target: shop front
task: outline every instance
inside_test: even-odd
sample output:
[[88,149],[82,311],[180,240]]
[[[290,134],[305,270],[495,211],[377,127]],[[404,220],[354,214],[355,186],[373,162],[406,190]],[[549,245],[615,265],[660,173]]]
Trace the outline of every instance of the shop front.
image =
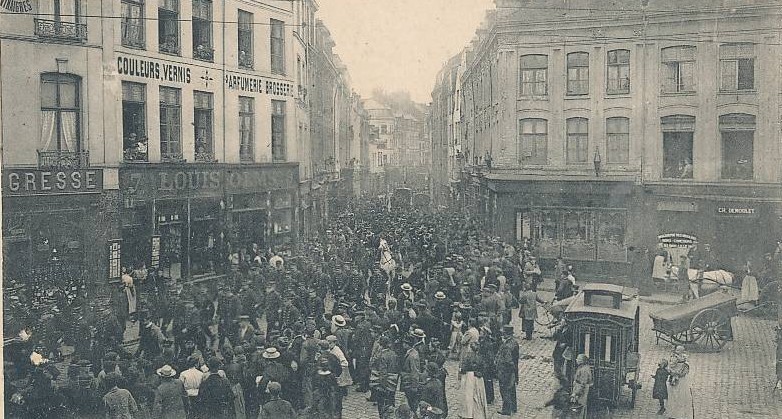
[[201,165],[156,165],[124,167],[120,171],[120,187],[124,203],[121,216],[123,241],[125,250],[122,254],[122,265],[127,268],[145,264],[149,267],[162,269],[163,275],[175,279],[203,279],[224,274],[229,270],[228,255],[242,248],[252,248],[254,244],[261,249],[275,248],[289,244],[295,239],[294,213],[298,184],[298,167],[294,164],[251,165],[205,164]]
[[757,269],[761,266],[763,254],[773,251],[780,233],[778,210],[779,204],[763,198],[730,196],[725,198],[707,198],[694,194],[691,198],[657,197],[657,211],[653,216],[657,229],[658,248],[668,251],[672,256],[671,260],[676,263],[678,255],[696,245],[699,257],[709,260],[709,265],[715,269],[723,269],[733,272],[742,272],[747,261]]
[[488,214],[493,220],[494,232],[505,240],[520,243],[527,240],[542,261],[544,268],[553,266],[555,260],[560,257],[574,265],[579,273],[597,273],[613,275],[625,275],[627,271],[628,247],[634,242],[635,232],[630,228],[636,209],[633,203],[634,188],[632,182],[616,181],[595,181],[583,182],[561,181],[508,181],[492,179],[490,174],[488,186],[492,193]]
[[102,169],[41,169],[9,168],[3,170],[3,272],[6,330],[16,331],[24,325],[41,325],[41,316],[59,318],[61,313],[70,315],[93,297],[98,286],[105,283],[107,275],[107,246],[112,235],[112,214],[116,214],[116,203],[104,195]]

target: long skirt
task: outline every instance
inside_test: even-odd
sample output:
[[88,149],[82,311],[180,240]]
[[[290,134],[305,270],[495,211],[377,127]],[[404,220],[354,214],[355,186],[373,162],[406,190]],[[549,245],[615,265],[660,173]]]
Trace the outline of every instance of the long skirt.
[[754,303],[758,301],[759,297],[759,293],[757,279],[753,276],[748,275],[743,278],[741,289],[741,302],[750,302]]
[[463,399],[462,407],[459,416],[466,419],[486,419],[488,416],[487,403],[485,389],[484,379],[475,376],[474,372],[470,371],[462,376],[461,383],[461,388]]
[[683,378],[681,378],[675,386],[668,383],[668,400],[666,406],[666,414],[668,418],[683,419],[694,419],[693,414],[693,400],[688,375]]

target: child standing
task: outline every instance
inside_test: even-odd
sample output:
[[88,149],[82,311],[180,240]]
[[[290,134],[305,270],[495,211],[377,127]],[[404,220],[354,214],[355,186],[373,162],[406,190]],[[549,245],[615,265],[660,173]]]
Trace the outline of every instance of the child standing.
[[665,359],[661,359],[658,363],[657,369],[655,373],[652,377],[654,378],[654,383],[652,391],[652,398],[659,400],[660,408],[657,413],[659,415],[665,414],[665,401],[668,397],[667,386],[667,382],[669,375],[667,368],[669,362]]

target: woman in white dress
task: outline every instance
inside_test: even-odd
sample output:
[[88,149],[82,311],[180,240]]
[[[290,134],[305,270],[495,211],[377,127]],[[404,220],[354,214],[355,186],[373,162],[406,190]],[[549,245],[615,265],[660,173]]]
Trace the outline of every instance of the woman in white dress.
[[670,375],[668,383],[668,399],[666,409],[666,414],[669,419],[694,419],[694,408],[689,377],[690,368],[687,359],[688,359],[683,346],[676,346],[669,360],[668,369]]
[[756,304],[759,298],[759,294],[758,285],[756,277],[752,273],[749,261],[747,262],[745,271],[746,273],[742,281],[741,288],[741,298],[739,302]]
[[459,372],[460,386],[463,400],[459,417],[463,419],[488,419],[488,412],[484,380],[482,372],[483,368],[483,364],[477,353],[477,343],[473,343],[461,363]]

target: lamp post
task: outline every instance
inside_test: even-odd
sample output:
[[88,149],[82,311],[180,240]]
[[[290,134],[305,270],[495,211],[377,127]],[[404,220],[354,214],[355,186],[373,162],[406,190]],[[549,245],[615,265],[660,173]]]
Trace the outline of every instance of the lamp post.
[[601,159],[599,151],[599,150],[596,146],[595,150],[593,164],[594,162],[594,169],[596,177],[600,177],[601,165]]

